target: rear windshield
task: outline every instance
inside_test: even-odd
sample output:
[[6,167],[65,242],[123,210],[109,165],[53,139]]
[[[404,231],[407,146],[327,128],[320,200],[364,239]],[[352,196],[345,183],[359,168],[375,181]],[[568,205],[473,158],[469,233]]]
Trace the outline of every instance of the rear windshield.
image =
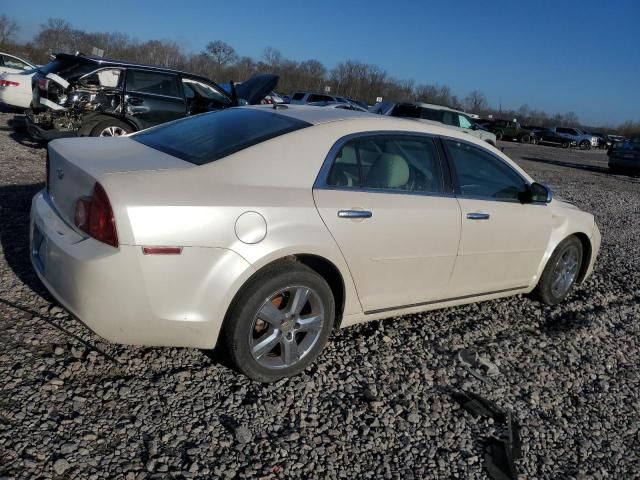
[[640,152],[640,138],[634,138],[636,139],[626,140],[622,142],[617,142],[613,144],[613,150],[618,151],[627,151]]
[[269,110],[260,110],[249,108],[232,108],[199,115],[170,123],[132,135],[132,139],[150,147],[194,164],[201,165],[209,163],[249,147],[284,134],[310,126],[309,123],[281,115]]

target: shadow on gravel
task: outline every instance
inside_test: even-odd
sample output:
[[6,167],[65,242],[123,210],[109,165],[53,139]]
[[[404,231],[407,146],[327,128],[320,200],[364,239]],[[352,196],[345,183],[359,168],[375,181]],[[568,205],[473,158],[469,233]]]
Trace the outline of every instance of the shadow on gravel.
[[42,182],[36,184],[0,186],[0,242],[7,263],[18,278],[33,291],[49,301],[51,298],[33,270],[30,260],[29,247],[29,220],[31,201],[34,195],[45,186]]
[[25,121],[25,117],[22,115],[16,115],[15,117],[7,122],[8,127],[0,127],[0,132],[1,130],[12,132],[8,135],[18,143],[26,147],[35,149],[46,148],[47,143],[42,141],[34,140],[28,133]]

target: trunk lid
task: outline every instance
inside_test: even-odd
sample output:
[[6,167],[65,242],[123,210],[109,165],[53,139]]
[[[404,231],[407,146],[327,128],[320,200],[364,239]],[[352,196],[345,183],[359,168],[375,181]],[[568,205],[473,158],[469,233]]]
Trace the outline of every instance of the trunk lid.
[[192,164],[147,147],[126,137],[114,138],[88,138],[79,138],[55,140],[49,143],[47,157],[47,190],[53,204],[62,218],[70,225],[74,225],[75,208],[78,198],[91,195],[95,184],[109,174],[142,171],[184,168],[194,168]]

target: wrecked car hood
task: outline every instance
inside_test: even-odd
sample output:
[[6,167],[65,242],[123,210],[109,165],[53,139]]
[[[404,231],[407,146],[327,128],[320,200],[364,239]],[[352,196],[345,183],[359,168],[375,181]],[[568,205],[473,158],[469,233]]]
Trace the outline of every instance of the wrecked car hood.
[[279,76],[272,74],[257,74],[236,87],[236,92],[239,99],[243,99],[249,104],[254,105],[258,104],[269,94],[276,88],[279,78]]

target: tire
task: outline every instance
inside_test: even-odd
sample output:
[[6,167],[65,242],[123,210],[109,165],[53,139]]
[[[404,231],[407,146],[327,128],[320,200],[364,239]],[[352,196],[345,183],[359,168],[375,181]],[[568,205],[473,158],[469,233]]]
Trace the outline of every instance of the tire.
[[[222,340],[232,363],[237,370],[253,380],[266,383],[271,382],[300,373],[318,357],[330,334],[335,320],[335,304],[332,292],[326,281],[314,271],[296,261],[286,260],[265,268],[252,277],[236,297],[225,319]],[[306,330],[300,326],[303,321],[318,317],[319,321],[310,323]],[[306,298],[297,309],[295,298]],[[294,312],[293,316],[286,316],[287,312]],[[299,353],[297,361],[294,352]]]
[[502,140],[503,136],[503,132],[498,130],[498,131],[495,132],[496,140]]
[[584,140],[579,143],[579,148],[582,150],[589,150],[591,147],[590,141]]
[[520,137],[520,142],[524,144],[526,144],[530,143],[531,139],[529,135],[525,134]]
[[115,119],[110,119],[101,122],[96,125],[91,131],[90,136],[95,137],[111,137],[120,136],[131,133],[135,130],[128,124],[119,120]]
[[572,235],[563,240],[556,248],[547,263],[536,288],[533,293],[540,301],[548,305],[555,305],[561,302],[571,291],[580,272],[582,266],[583,256],[583,249],[582,244],[578,238]]
[[570,145],[569,142],[563,142],[561,146],[562,146],[562,148],[568,149]]

